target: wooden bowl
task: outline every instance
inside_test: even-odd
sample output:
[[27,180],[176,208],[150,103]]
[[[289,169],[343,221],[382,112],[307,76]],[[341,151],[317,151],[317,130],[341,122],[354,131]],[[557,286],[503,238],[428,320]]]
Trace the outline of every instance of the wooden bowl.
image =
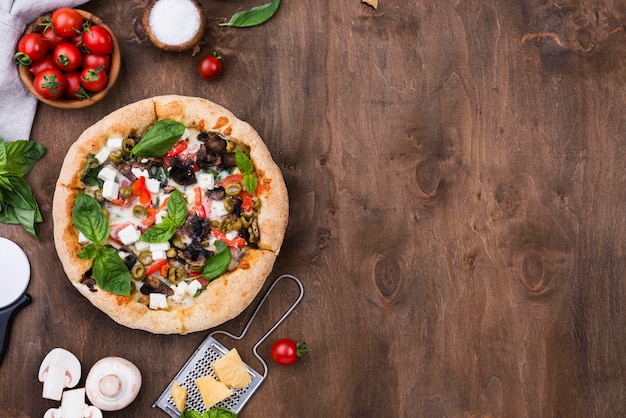
[[[155,32],[155,28],[152,27],[150,20],[153,8],[159,0],[149,0],[144,9],[142,17],[142,25],[150,41],[158,48],[165,51],[179,52],[191,49],[192,48],[199,44],[203,37],[206,27],[206,14],[202,5],[199,0],[188,0],[195,8],[199,18],[199,27],[192,37],[180,43],[167,43],[167,41],[159,38]],[[172,22],[161,21],[160,24],[172,24]]]
[[[76,9],[84,19],[91,21],[93,24],[101,26],[108,30],[112,37],[113,43],[113,49],[111,55],[111,66],[107,75],[107,85],[103,90],[93,93],[91,99],[75,100],[67,99],[60,97],[57,99],[45,99],[38,95],[34,88],[33,82],[34,76],[28,71],[28,67],[19,66],[18,70],[20,78],[29,91],[40,101],[53,107],[64,109],[78,109],[90,106],[98,102],[104,98],[115,84],[119,75],[121,66],[121,55],[118,41],[112,30],[98,17],[84,10]],[[44,22],[45,15],[38,18],[26,28],[25,34],[33,32],[41,33],[44,29],[39,24]]]

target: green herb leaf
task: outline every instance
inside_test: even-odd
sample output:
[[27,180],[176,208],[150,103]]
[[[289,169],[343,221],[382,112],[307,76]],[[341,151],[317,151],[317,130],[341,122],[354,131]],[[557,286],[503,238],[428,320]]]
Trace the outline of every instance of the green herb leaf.
[[202,275],[206,280],[210,281],[222,275],[227,269],[231,260],[231,254],[226,244],[220,240],[216,240],[214,244],[218,252],[207,260],[204,266]]
[[46,152],[46,148],[40,144],[32,141],[22,140],[17,140],[6,144],[6,170],[15,175],[19,176],[23,176],[28,173]]
[[144,232],[139,240],[146,242],[151,243],[162,243],[168,241],[176,232],[177,228],[174,222],[168,217],[164,217],[160,223],[154,225]]
[[90,244],[85,247],[77,254],[78,258],[86,260],[92,260],[98,257],[101,251],[104,247],[102,245],[98,244]]
[[220,407],[216,407],[208,411],[208,418],[237,418],[237,415],[235,413],[228,409]]
[[99,172],[102,168],[98,161],[93,154],[89,154],[86,165],[82,175],[81,180],[85,185],[95,187],[102,188],[104,182],[97,177]]
[[7,177],[3,175],[0,175],[0,188],[7,190],[11,192],[14,191],[13,187],[11,184],[11,183]]
[[260,25],[270,19],[276,12],[280,4],[280,0],[272,0],[271,2],[258,6],[253,7],[248,10],[236,12],[227,23],[220,24],[220,26],[249,27]]
[[98,244],[102,244],[109,238],[109,224],[107,219],[102,210],[102,208],[95,198],[83,193],[78,193],[72,212],[72,219],[74,224],[83,235],[91,241]]
[[199,412],[195,410],[186,410],[181,413],[180,418],[204,418],[206,415]]
[[167,206],[169,218],[173,221],[177,228],[183,225],[186,220],[188,215],[187,206],[186,202],[179,190],[174,190],[170,195],[167,201]]
[[181,137],[185,130],[185,126],[181,123],[177,121],[167,119],[158,121],[149,131],[144,134],[142,138],[132,150],[130,154],[140,157],[161,157],[166,154],[169,150]]
[[124,297],[130,295],[131,287],[131,275],[127,267],[119,255],[116,249],[109,247],[102,247],[98,255],[94,260],[92,268],[93,272],[93,276],[98,286],[102,289]]
[[3,140],[0,140],[0,172],[2,172],[6,173],[7,155],[6,146]]
[[20,177],[11,175],[8,179],[13,189],[13,193],[5,193],[3,198],[6,206],[13,208],[9,212],[19,224],[21,224],[27,232],[35,238],[39,239],[38,232],[35,224],[43,221],[41,213],[30,187],[26,181]]
[[257,177],[253,174],[254,168],[253,164],[246,154],[241,151],[242,150],[237,150],[235,154],[235,160],[237,166],[243,174],[243,183],[244,187],[248,193],[253,194],[256,190],[258,183]]

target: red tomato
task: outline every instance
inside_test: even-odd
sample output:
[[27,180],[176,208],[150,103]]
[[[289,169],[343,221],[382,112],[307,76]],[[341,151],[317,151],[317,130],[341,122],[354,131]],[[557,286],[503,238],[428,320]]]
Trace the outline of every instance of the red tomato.
[[32,63],[29,68],[29,72],[34,76],[35,76],[40,72],[45,69],[50,68],[57,68],[55,61],[52,54],[48,53],[42,59]]
[[81,74],[82,83],[85,88],[90,91],[95,92],[100,91],[104,89],[107,83],[107,76],[103,66],[100,66],[96,68],[84,68]]
[[90,93],[84,88],[81,82],[81,75],[79,71],[74,71],[65,74],[66,82],[65,88],[63,92],[63,96],[69,99],[75,100],[79,100],[88,99],[91,97]]
[[34,88],[38,95],[45,99],[56,99],[63,93],[66,82],[65,77],[61,71],[55,68],[49,68],[43,70],[36,75],[33,81]]
[[112,52],[113,44],[113,39],[108,30],[101,26],[93,25],[86,29],[83,34],[82,41],[86,48],[93,54],[109,54]]
[[54,30],[58,34],[65,37],[70,37],[82,31],[83,19],[81,15],[76,10],[65,7],[57,9],[53,13],[51,19]]
[[198,72],[201,78],[208,80],[217,78],[222,72],[222,57],[217,53],[213,53],[215,54],[203,57],[200,61],[198,65]]
[[20,65],[27,66],[34,62],[43,58],[47,51],[47,45],[41,34],[35,33],[30,33],[25,35],[19,40],[17,52],[14,56],[15,61]]
[[108,73],[111,65],[111,59],[110,55],[100,55],[89,53],[83,55],[83,60],[82,64],[84,68],[96,68],[100,66],[104,66],[104,71]]
[[41,35],[47,45],[48,51],[53,51],[59,45],[64,42],[66,42],[66,38],[58,35],[54,30],[53,26],[49,26],[44,29]]
[[82,54],[77,46],[67,42],[61,44],[54,50],[53,55],[55,61],[58,68],[64,71],[69,72],[73,71],[77,69],[81,66],[82,60]]
[[310,350],[306,348],[306,344],[303,342],[296,342],[287,338],[277,340],[271,347],[270,352],[272,358],[277,364],[285,366],[293,365]]

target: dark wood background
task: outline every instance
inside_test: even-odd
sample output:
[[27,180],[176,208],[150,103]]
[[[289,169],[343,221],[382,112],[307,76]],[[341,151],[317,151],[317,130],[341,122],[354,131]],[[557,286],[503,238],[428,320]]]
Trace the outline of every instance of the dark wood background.
[[[10,345],[0,369],[0,417],[37,417],[59,403],[42,399],[36,372],[47,351],[60,346],[73,352],[82,362],[84,376],[96,360],[106,356],[123,356],[138,365],[145,381],[136,402],[111,417],[166,416],[150,406],[209,332],[180,336],[155,335],[118,326],[76,292],[64,275],[53,245],[51,203],[56,179],[66,150],[84,129],[117,108],[145,97],[172,93],[204,97],[223,105],[258,129],[283,172],[290,194],[290,219],[284,245],[270,279],[287,272],[302,279],[306,293],[301,304],[273,336],[305,340],[314,352],[291,369],[270,364],[269,376],[240,417],[626,417],[626,157],[626,4],[621,0],[589,1],[502,1],[380,0],[378,10],[357,1],[283,1],[276,16],[265,25],[244,30],[217,26],[235,12],[264,2],[205,0],[209,28],[198,54],[160,52],[147,41],[139,23],[144,1],[91,1],[81,7],[103,18],[118,36],[124,60],[120,80],[106,100],[83,110],[65,111],[39,104],[31,139],[43,143],[49,151],[28,177],[45,216],[39,243],[17,227],[0,225],[0,234],[23,246],[32,264],[31,304],[16,315]],[[250,336],[257,339],[294,295],[293,288],[284,288],[268,302]],[[225,58],[223,77],[214,81],[200,80],[195,71],[198,59],[219,47]],[[250,314],[250,310],[220,328],[238,332]],[[255,367],[246,343],[241,344],[242,357]],[[268,359],[269,341],[259,351]]]

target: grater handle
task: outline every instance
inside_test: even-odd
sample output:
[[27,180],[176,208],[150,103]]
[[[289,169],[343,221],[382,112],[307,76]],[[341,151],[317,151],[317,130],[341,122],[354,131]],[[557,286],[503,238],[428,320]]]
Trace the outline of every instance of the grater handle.
[[263,378],[267,377],[268,369],[267,365],[263,358],[258,354],[257,349],[269,336],[287,317],[295,308],[299,303],[303,297],[304,293],[304,288],[300,280],[295,276],[288,274],[283,274],[277,278],[266,292],[248,321],[248,322],[240,335],[236,336],[226,331],[218,330],[211,333],[210,336],[217,334],[222,334],[227,336],[236,340],[241,340],[245,335],[263,304],[277,283],[284,279],[291,279],[298,285],[300,293],[298,297],[290,307],[283,315],[260,339],[253,347],[253,352],[255,356],[261,363],[264,369],[263,374]]

